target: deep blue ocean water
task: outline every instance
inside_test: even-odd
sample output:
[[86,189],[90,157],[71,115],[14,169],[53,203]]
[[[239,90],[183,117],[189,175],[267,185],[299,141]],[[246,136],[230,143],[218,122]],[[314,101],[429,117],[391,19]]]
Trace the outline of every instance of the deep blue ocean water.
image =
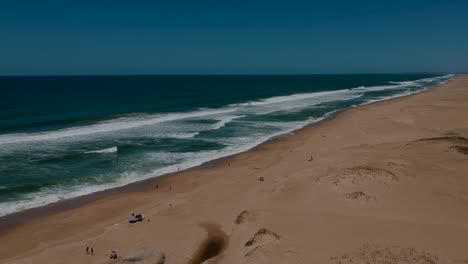
[[271,138],[316,122],[340,110],[368,103],[418,92],[445,82],[456,76],[436,74],[405,74],[361,75],[196,76],[67,76],[45,77],[0,77],[0,216],[14,212],[122,185],[198,165],[204,162],[247,150]]

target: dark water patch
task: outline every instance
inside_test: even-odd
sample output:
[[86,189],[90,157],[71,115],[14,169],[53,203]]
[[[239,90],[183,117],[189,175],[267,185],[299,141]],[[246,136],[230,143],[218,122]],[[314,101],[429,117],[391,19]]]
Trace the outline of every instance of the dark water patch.
[[28,193],[39,191],[44,188],[56,186],[56,183],[52,182],[44,183],[36,183],[32,182],[31,184],[24,184],[20,186],[3,186],[0,190],[0,201],[13,201],[21,197],[21,195]]
[[[99,117],[71,117],[59,119],[54,118],[49,120],[32,120],[23,118],[11,120],[6,120],[0,121],[0,134],[5,133],[15,133],[19,132],[24,133],[33,133],[44,132],[56,129],[61,129],[67,127],[72,126],[76,127],[89,125],[109,119],[105,117]],[[45,119],[42,116],[41,119]]]

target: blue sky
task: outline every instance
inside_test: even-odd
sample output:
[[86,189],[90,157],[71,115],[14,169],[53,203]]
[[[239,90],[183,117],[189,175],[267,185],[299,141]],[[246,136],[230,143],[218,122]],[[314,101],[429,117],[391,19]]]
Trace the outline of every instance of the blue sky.
[[468,72],[468,1],[457,0],[438,1],[434,0],[380,1],[253,1],[97,1],[46,1],[0,0],[0,75],[123,74],[277,74],[330,73],[431,72]]

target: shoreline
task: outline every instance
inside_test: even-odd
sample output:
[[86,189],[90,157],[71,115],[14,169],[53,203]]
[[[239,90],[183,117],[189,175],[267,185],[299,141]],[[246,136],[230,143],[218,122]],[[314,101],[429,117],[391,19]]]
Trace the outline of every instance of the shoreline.
[[[140,263],[156,263],[163,253],[168,263],[203,263],[202,255],[214,245],[217,249],[210,263],[318,263],[341,264],[392,261],[396,263],[441,263],[462,264],[468,261],[466,253],[468,225],[468,156],[465,152],[468,147],[468,104],[468,76],[463,75],[445,84],[419,93],[377,102],[339,112],[324,120],[295,131],[292,136],[279,137],[261,144],[250,150],[169,175],[156,178],[159,188],[149,183],[128,192],[119,191],[69,210],[59,210],[0,231],[0,262],[19,264],[35,263],[40,264],[79,263],[110,264],[109,253],[114,249],[120,257],[115,261],[121,263],[137,258]],[[146,220],[132,225],[126,219],[132,213],[143,213]],[[85,247],[94,247],[94,255],[86,254]]]
[[403,99],[425,93],[442,88],[449,83],[467,75],[462,74],[456,76],[444,83],[413,93],[363,104],[337,111],[314,123],[308,124],[297,129],[274,136],[259,144],[247,150],[225,156],[204,162],[202,164],[178,171],[163,174],[127,184],[122,186],[107,189],[51,203],[8,214],[0,217],[0,234],[18,226],[34,220],[75,209],[109,197],[128,193],[141,192],[149,189],[156,184],[164,183],[169,177],[176,177],[183,173],[215,167],[246,153],[254,152],[265,146],[291,137],[303,131],[320,125],[331,120],[335,119],[344,113],[357,109],[361,109],[374,106],[382,103],[386,103]]

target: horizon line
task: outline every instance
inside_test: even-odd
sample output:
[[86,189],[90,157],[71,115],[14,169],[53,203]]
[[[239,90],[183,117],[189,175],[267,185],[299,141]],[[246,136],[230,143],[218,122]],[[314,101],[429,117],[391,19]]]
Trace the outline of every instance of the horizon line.
[[150,76],[170,77],[185,76],[189,77],[204,76],[296,76],[319,75],[381,75],[404,74],[468,74],[468,72],[383,72],[381,73],[377,72],[371,73],[362,72],[358,73],[257,73],[243,73],[221,74],[30,74],[20,75],[22,74],[14,75],[0,75],[0,78],[5,77],[108,77],[141,76],[145,76],[152,77]]

